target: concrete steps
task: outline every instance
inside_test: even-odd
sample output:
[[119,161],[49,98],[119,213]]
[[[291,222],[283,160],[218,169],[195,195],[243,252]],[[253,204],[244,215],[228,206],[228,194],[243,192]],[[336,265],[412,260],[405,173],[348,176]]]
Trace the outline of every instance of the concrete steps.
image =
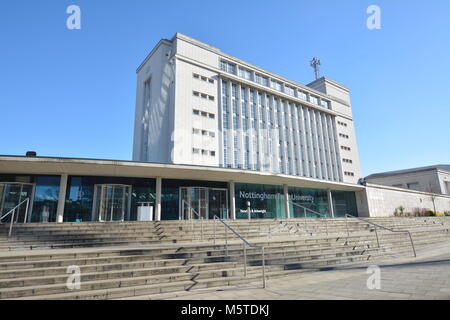
[[[201,222],[164,221],[160,222],[87,223],[73,224],[15,225],[15,239],[5,239],[6,226],[0,226],[0,299],[124,299],[136,297],[155,298],[172,293],[230,286],[260,280],[262,271],[262,254],[259,248],[247,247],[247,276],[244,276],[243,253],[242,242],[212,221]],[[265,246],[266,275],[269,279],[292,273],[374,263],[387,257],[412,256],[412,250],[408,235],[378,230],[378,243],[373,227],[363,222],[340,219],[328,219],[326,229],[323,220],[306,219],[309,232],[293,233],[288,226],[302,227],[303,219],[282,220],[285,226],[280,226],[280,220],[229,221],[232,227],[253,243]],[[384,219],[372,219],[379,224],[396,228],[411,230],[416,249],[449,239],[449,230],[446,219]],[[81,288],[73,291],[66,285],[69,266],[79,266],[81,273]],[[264,232],[269,229],[279,228],[279,234]],[[200,242],[197,234],[202,230],[203,236]],[[216,240],[213,244],[214,232]]]

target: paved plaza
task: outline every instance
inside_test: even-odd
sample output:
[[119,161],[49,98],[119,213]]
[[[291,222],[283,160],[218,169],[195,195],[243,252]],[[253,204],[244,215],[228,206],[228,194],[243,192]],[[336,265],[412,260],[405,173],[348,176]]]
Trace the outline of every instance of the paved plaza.
[[373,273],[367,273],[367,266],[316,272],[301,273],[280,278],[268,279],[266,289],[261,289],[261,281],[231,288],[225,288],[221,291],[211,291],[184,293],[176,297],[168,297],[168,299],[209,300],[277,300],[342,299],[386,300],[401,299],[429,299],[450,300],[450,242],[424,249],[418,252],[418,258],[398,258],[379,264],[381,279],[379,289],[368,289],[367,281]]

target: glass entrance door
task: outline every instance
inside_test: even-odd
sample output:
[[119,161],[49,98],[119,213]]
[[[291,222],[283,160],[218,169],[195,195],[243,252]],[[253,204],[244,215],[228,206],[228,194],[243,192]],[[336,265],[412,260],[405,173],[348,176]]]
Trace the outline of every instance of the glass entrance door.
[[209,192],[209,218],[214,220],[214,216],[218,216],[222,219],[229,219],[228,212],[228,203],[227,190],[225,189],[210,189]]
[[[180,187],[180,210],[179,219],[182,220],[197,219],[201,218],[206,219],[213,219],[215,215],[222,218],[227,219],[228,217],[228,212],[227,189],[217,189],[201,187]],[[191,208],[196,213],[189,213]]]
[[92,221],[100,221],[104,222],[109,221],[121,221],[130,220],[131,198],[131,185],[105,184],[101,184],[99,185],[95,185],[94,190],[94,194],[92,216]]
[[[0,217],[4,215],[27,198],[31,199],[28,207],[29,211],[27,217],[28,221],[24,221],[26,214],[26,205],[20,206],[16,213],[15,220],[20,223],[28,222],[31,217],[32,201],[34,193],[35,184],[23,183],[0,183]],[[11,221],[11,215],[7,216],[0,222],[7,222]]]

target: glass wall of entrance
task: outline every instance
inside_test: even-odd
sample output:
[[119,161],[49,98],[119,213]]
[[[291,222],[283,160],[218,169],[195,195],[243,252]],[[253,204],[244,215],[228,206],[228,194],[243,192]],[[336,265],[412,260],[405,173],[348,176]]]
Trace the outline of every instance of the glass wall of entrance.
[[[35,185],[30,183],[0,182],[0,218],[7,213],[26,199],[29,198],[29,205],[28,207],[30,212],[32,205],[32,201],[34,197],[34,193]],[[27,222],[31,217],[30,213],[26,214],[26,205],[22,205],[16,210],[15,217],[15,221],[22,223]],[[11,214],[0,221],[1,222],[7,222],[11,221]],[[24,220],[27,215],[27,221]]]
[[229,219],[228,206],[228,198],[227,189],[198,187],[180,187],[180,197],[179,195],[180,202],[179,209],[180,207],[179,216],[179,220],[197,219],[201,218],[206,219],[212,219],[217,216],[223,219]]
[[131,185],[111,184],[96,184],[94,187],[94,196],[92,212],[92,221],[121,221],[130,220],[131,206],[131,191],[132,187]]

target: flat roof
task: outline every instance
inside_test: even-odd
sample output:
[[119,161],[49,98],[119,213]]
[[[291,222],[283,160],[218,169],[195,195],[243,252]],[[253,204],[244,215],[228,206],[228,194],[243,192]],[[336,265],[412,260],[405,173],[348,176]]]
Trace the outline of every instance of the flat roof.
[[436,165],[420,167],[416,168],[407,169],[392,171],[385,172],[372,174],[366,177],[365,179],[375,178],[380,177],[385,177],[409,173],[426,171],[435,170],[441,170],[450,172],[450,165],[446,165],[440,164],[441,165]]
[[330,189],[344,191],[360,191],[365,188],[361,185],[315,179],[274,173],[217,167],[175,164],[152,163],[123,160],[90,159],[82,158],[44,157],[40,156],[34,157],[7,155],[0,155],[0,174],[37,175],[60,175],[64,174],[80,176],[112,176],[121,177],[154,178],[190,180],[209,181],[230,182],[275,185],[286,185],[294,187],[300,187],[320,189]]

